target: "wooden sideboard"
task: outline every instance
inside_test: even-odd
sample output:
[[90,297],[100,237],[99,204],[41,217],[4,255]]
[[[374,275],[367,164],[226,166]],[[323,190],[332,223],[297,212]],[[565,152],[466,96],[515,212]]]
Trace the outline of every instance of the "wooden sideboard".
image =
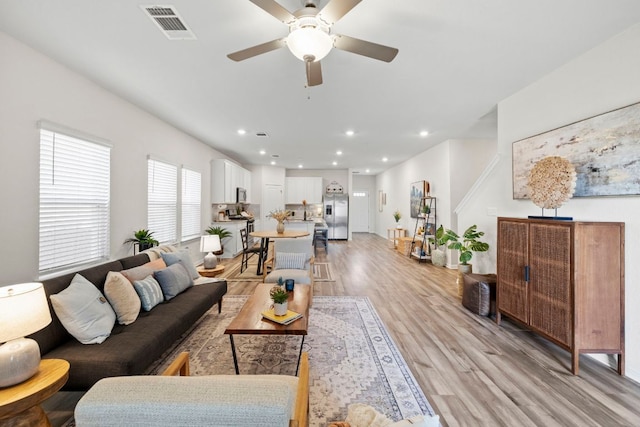
[[589,222],[536,219],[498,218],[497,253],[497,324],[503,315],[523,324],[533,331],[571,352],[573,374],[579,374],[579,354],[584,353],[618,354],[618,373],[624,376],[624,223],[612,222]]

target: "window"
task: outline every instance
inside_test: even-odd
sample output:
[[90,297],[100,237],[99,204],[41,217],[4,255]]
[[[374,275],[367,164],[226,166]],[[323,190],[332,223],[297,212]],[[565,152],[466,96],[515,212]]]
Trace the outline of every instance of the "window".
[[176,241],[177,213],[177,166],[149,158],[148,161],[148,219],[147,223],[148,229],[154,233],[153,237],[161,243],[172,243]]
[[109,255],[110,165],[110,146],[104,143],[89,140],[72,131],[58,132],[61,127],[40,123],[40,189],[39,212],[39,271],[41,275],[75,267],[84,264],[99,262],[107,259]]
[[182,219],[181,226],[181,240],[184,241],[201,236],[201,174],[197,172],[182,167],[181,200],[181,215]]

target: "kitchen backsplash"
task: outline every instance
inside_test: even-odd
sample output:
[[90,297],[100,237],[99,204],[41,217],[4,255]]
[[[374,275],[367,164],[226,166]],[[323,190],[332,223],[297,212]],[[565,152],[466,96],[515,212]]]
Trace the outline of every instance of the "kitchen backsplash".
[[[307,214],[307,219],[322,217],[322,204],[307,204],[306,208]],[[284,208],[293,212],[292,219],[304,219],[304,208],[302,204],[287,204]]]

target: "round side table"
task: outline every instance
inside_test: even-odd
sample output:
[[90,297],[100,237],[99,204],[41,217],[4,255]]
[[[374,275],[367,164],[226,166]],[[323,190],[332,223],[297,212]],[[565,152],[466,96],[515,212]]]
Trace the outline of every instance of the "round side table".
[[197,268],[198,273],[202,276],[207,277],[214,277],[220,274],[225,271],[225,266],[220,264],[218,264],[215,268],[211,269],[206,269],[201,266]]
[[40,363],[38,372],[28,380],[10,387],[0,388],[0,425],[5,426],[45,426],[50,427],[51,425],[44,411],[40,406],[41,403],[61,389],[68,379],[69,364],[66,360],[58,359],[43,359]]

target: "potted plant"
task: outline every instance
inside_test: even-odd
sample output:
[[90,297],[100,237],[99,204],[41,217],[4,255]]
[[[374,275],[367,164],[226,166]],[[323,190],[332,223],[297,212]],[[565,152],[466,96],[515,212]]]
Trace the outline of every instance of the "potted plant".
[[129,244],[138,245],[139,251],[143,251],[159,244],[157,240],[153,238],[153,233],[146,229],[142,229],[134,232],[134,237],[126,239],[123,244]]
[[399,220],[400,220],[402,216],[398,209],[393,214],[393,216],[396,222],[396,228],[402,228],[400,224],[399,225]]
[[446,252],[440,248],[446,245],[447,241],[444,227],[441,225],[436,231],[434,237],[429,237],[428,242],[434,247],[432,251],[431,258],[432,264],[438,266],[442,267],[446,265]]
[[486,252],[489,248],[489,244],[485,242],[482,242],[478,239],[483,236],[485,232],[477,231],[477,225],[473,224],[463,233],[462,237],[458,236],[455,232],[449,229],[446,230],[443,239],[449,242],[448,247],[450,249],[454,249],[459,251],[458,279],[459,295],[461,295],[463,276],[466,273],[472,273],[472,265],[468,263],[472,258],[474,252]]
[[273,301],[274,305],[274,314],[277,316],[281,316],[286,315],[288,309],[287,304],[289,294],[284,287],[280,286],[274,286],[270,291],[270,296]]
[[216,255],[220,255],[223,254],[224,250],[223,245],[223,239],[232,237],[232,232],[226,229],[221,226],[212,226],[205,230],[208,234],[213,235],[218,235],[220,239],[221,245],[221,250],[216,252],[212,252]]

